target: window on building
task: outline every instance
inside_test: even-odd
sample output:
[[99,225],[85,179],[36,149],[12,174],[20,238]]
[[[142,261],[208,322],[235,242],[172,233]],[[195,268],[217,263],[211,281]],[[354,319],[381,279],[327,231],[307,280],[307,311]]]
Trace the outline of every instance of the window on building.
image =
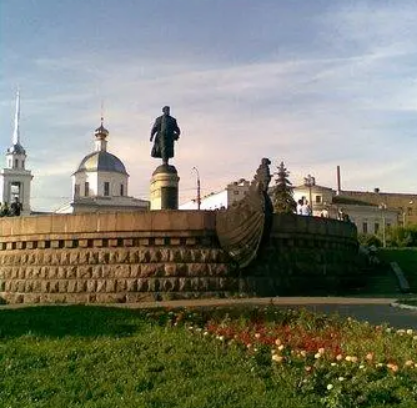
[[377,234],[379,230],[379,223],[375,223],[374,226],[374,233]]
[[85,194],[84,194],[86,197],[89,196],[89,182],[85,182],[84,187]]
[[322,196],[320,195],[316,195],[315,200],[316,203],[321,203],[322,201]]
[[368,226],[367,222],[363,222],[362,225],[362,232],[366,234],[367,232],[368,234]]
[[15,168],[18,168],[18,159],[15,159]]
[[108,182],[104,182],[104,196],[110,196],[110,183]]
[[120,196],[124,196],[124,184],[120,184]]
[[24,170],[25,166],[25,160],[22,160],[22,167]]

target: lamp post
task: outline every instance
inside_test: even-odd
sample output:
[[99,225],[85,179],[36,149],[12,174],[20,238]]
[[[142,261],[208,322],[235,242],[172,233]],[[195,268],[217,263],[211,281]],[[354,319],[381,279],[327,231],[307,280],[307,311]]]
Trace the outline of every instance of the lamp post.
[[379,206],[380,211],[381,209],[382,227],[382,242],[384,249],[386,246],[386,225],[385,210],[387,207],[385,203],[381,203]]
[[196,173],[197,179],[197,209],[200,210],[201,204],[201,194],[200,177],[199,172],[197,168],[193,166],[192,171],[193,169]]
[[308,176],[304,178],[304,185],[309,188],[309,199],[310,203],[311,215],[313,215],[313,211],[312,192],[312,187],[316,185],[315,181],[315,177],[314,177],[309,174],[308,175]]

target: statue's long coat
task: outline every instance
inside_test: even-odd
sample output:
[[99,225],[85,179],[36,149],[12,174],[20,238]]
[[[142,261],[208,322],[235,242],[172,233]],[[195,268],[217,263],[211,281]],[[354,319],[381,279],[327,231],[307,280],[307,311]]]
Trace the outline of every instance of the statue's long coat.
[[168,115],[162,115],[156,119],[151,131],[152,135],[156,133],[154,144],[151,154],[152,157],[169,159],[174,157],[174,141],[178,139],[180,132],[176,119]]

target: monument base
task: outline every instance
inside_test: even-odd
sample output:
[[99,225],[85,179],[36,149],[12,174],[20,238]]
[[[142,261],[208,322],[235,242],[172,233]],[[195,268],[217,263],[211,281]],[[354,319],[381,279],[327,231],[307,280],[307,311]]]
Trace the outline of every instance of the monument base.
[[178,209],[178,187],[180,178],[175,167],[171,165],[167,165],[163,164],[163,165],[158,166],[152,174],[150,190],[150,210],[163,210],[170,209],[174,210]]

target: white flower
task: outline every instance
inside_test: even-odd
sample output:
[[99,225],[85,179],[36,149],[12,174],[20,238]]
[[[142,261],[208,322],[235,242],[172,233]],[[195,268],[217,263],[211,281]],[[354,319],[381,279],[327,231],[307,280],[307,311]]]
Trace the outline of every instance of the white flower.
[[332,384],[328,384],[327,386],[327,390],[329,390],[329,391],[333,389],[333,385]]
[[341,382],[345,380],[345,378],[343,377],[338,377],[338,380]]
[[318,359],[322,356],[321,353],[316,353],[314,356],[314,358]]
[[337,363],[333,362],[331,364],[332,367],[337,366]]
[[284,345],[281,344],[278,348],[279,351],[282,351],[284,349]]
[[406,331],[407,335],[412,335],[413,334],[413,330],[411,329],[407,329]]

